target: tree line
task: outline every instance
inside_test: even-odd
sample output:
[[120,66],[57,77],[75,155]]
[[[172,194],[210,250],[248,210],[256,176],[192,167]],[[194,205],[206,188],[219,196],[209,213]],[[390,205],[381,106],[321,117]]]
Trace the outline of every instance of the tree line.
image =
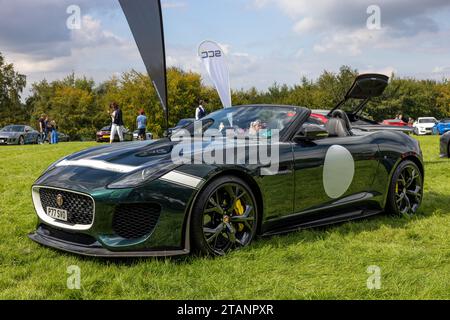
[[[77,77],[72,73],[64,79],[50,82],[44,80],[32,84],[30,94],[23,102],[21,96],[26,85],[26,77],[15,71],[13,64],[8,64],[0,53],[0,127],[10,124],[26,124],[36,127],[40,115],[45,114],[56,121],[61,132],[65,132],[73,139],[89,140],[94,138],[97,130],[110,123],[108,108],[111,101],[116,101],[122,108],[126,127],[133,131],[136,127],[135,120],[139,110],[144,109],[148,118],[148,130],[158,137],[162,136],[164,129],[164,115],[155,91],[148,76],[134,70],[129,71],[98,84],[86,77]],[[233,105],[262,104],[276,104],[304,106],[313,109],[331,109],[341,100],[358,74],[357,70],[343,65],[337,73],[325,71],[315,80],[301,78],[298,84],[290,86],[275,83],[266,90],[249,89],[232,90]],[[369,103],[365,111],[366,116],[378,121],[395,117],[399,112],[408,117],[433,116],[439,119],[450,117],[450,82],[444,79],[440,81],[399,78],[393,75],[389,86],[383,95]],[[168,68],[168,97],[170,109],[169,125],[173,126],[181,119],[194,117],[196,105],[200,99],[207,101],[206,110],[210,112],[221,108],[220,100],[214,88],[203,85],[200,74],[185,71],[178,68]]]

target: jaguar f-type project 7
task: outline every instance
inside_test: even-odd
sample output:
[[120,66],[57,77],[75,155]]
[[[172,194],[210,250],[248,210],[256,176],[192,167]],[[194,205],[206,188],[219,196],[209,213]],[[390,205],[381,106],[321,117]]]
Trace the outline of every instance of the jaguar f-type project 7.
[[[345,112],[336,108],[325,126],[310,120],[311,110],[303,107],[270,105],[252,105],[222,109],[185,128],[186,141],[177,136],[160,140],[98,147],[73,154],[54,163],[37,180],[32,188],[32,196],[38,219],[37,230],[30,235],[31,239],[43,245],[82,255],[109,257],[164,256],[182,255],[194,252],[209,255],[222,255],[234,249],[249,246],[258,235],[270,235],[366,217],[385,212],[401,215],[414,215],[418,210],[423,197],[424,169],[419,142],[402,132],[358,129],[353,127]],[[275,159],[276,170],[269,169],[267,162],[250,160],[250,152],[232,162],[216,163],[189,161],[182,162],[174,161],[174,155],[182,155],[184,159],[192,159],[215,146],[215,153],[235,155],[237,145],[271,148],[269,159]],[[372,74],[359,76],[347,95],[347,99],[367,99],[381,94],[387,84],[385,76]],[[213,131],[217,133],[213,137],[206,134]]]

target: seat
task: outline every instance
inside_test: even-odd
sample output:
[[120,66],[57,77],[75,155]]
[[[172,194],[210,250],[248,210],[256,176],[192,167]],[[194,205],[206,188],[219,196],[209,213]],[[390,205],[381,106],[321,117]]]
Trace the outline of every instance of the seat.
[[326,129],[329,133],[330,138],[331,137],[345,137],[352,136],[352,130],[349,118],[345,112],[341,110],[335,110],[332,114],[330,119],[329,120],[326,125]]

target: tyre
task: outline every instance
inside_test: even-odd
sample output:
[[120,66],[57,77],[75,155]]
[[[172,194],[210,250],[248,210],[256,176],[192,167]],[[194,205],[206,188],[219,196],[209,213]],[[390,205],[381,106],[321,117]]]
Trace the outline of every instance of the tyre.
[[18,141],[18,145],[24,145],[25,143],[24,137],[22,136],[20,136]]
[[241,179],[234,176],[223,176],[213,181],[202,191],[194,205],[191,220],[191,241],[194,252],[202,255],[219,256],[224,255],[231,250],[247,246],[251,243],[256,234],[258,222],[258,213],[257,202],[251,189],[247,183]]
[[414,162],[408,160],[400,163],[394,173],[392,180],[390,184],[386,208],[388,212],[397,215],[404,215],[411,216],[416,214],[422,202],[423,194],[423,176],[419,168]]

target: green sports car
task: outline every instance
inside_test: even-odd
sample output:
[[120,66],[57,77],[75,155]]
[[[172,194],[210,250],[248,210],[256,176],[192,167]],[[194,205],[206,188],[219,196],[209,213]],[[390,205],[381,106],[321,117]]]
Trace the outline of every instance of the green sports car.
[[[310,119],[311,110],[302,107],[257,105],[236,107],[220,110],[182,130],[184,135],[156,141],[139,142],[102,146],[76,153],[54,163],[37,180],[32,189],[32,197],[38,217],[37,230],[30,235],[30,239],[47,246],[84,255],[109,257],[162,256],[181,255],[196,252],[209,255],[222,255],[233,249],[247,246],[259,235],[270,235],[370,216],[387,211],[395,214],[410,215],[417,213],[422,200],[424,177],[421,149],[418,142],[404,133],[393,131],[377,131],[352,128],[346,113],[338,109],[333,111],[326,126],[319,125]],[[380,95],[388,81],[380,75],[365,75],[358,78],[345,99],[366,99]]]

